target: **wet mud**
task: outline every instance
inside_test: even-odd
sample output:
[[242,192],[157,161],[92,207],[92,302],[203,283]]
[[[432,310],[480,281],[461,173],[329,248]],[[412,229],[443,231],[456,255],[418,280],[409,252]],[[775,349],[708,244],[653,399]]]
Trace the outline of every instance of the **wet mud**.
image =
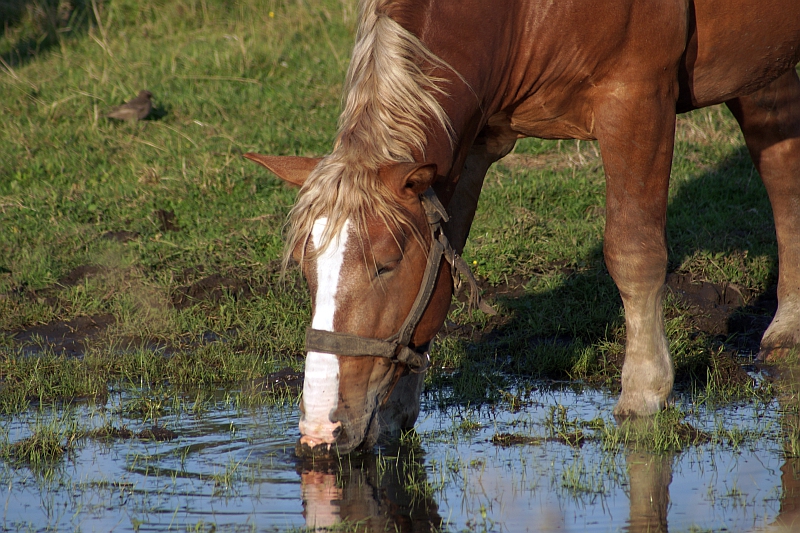
[[107,327],[116,322],[112,314],[102,314],[93,316],[83,316],[67,321],[54,321],[47,324],[37,325],[16,333],[12,338],[16,341],[27,345],[31,349],[41,349],[46,348],[56,354],[62,355],[79,356],[84,354],[88,343],[100,336]]
[[[686,273],[670,273],[665,281],[668,292],[679,304],[698,334],[708,335],[721,349],[709,354],[709,363],[717,379],[725,383],[740,384],[750,379],[737,356],[751,356],[758,353],[760,339],[777,307],[777,298],[774,286],[761,294],[732,284],[718,284],[696,279]],[[256,275],[245,270],[207,273],[201,268],[184,271],[177,279],[178,284],[169,295],[166,304],[177,311],[196,305],[217,305],[226,299],[242,300],[265,294],[274,288],[265,281],[280,270],[280,265],[275,261]],[[34,325],[7,333],[28,351],[49,349],[55,353],[78,356],[84,353],[89,343],[103,340],[103,333],[116,322],[112,314],[98,314]],[[513,313],[503,313],[488,319],[484,325],[462,324],[446,321],[440,335],[457,337],[471,343],[494,343],[502,340],[505,328],[513,319]],[[52,286],[36,291],[18,290],[12,297],[30,298],[52,306],[59,305],[58,291],[83,283],[90,278],[111,275],[107,267],[89,264],[80,266],[67,273]],[[484,297],[491,302],[511,301],[524,297],[530,277],[510,275],[501,284],[493,285],[480,281]],[[576,274],[572,265],[565,261],[558,261],[540,268],[535,274],[558,272],[568,278]],[[527,340],[529,346],[548,345],[568,346],[575,340],[564,335],[551,338],[533,337]],[[164,349],[163,341],[136,339],[114,339],[114,347],[129,347],[152,346]],[[607,359],[608,374],[616,374],[623,363],[621,355]],[[119,231],[106,234],[110,238],[123,241],[138,238],[134,232]],[[466,286],[456,294],[453,308],[464,304],[468,297]],[[213,342],[219,339],[218,335],[210,334],[201,342]],[[297,388],[296,380],[283,380],[293,389]],[[165,229],[174,219],[164,214]],[[679,374],[678,381],[693,378]],[[297,276],[293,283],[303,283]]]
[[[253,272],[242,271],[205,274],[203,268],[187,270],[178,277],[178,286],[170,291],[165,303],[172,309],[181,310],[197,305],[205,304],[214,306],[226,299],[241,300],[268,293],[273,287],[264,281],[280,271],[280,263],[268,264],[256,277]],[[84,353],[89,343],[101,340],[105,331],[116,322],[115,317],[107,312],[94,315],[80,316],[67,320],[54,320],[44,324],[36,324],[6,332],[13,340],[26,347],[28,351],[50,350],[54,353],[79,356]],[[87,264],[76,267],[60,278],[53,285],[36,290],[23,287],[16,287],[4,294],[0,294],[0,298],[16,298],[40,303],[51,307],[62,315],[70,313],[66,303],[58,297],[62,291],[81,284],[91,279],[126,275],[101,265]],[[164,343],[156,339],[124,338],[114,340],[114,347],[124,349],[145,346],[164,349]],[[106,232],[102,238],[125,242],[138,238],[138,232],[123,231]],[[203,341],[212,342],[219,339],[217,334],[209,334]]]
[[120,427],[109,426],[97,429],[89,433],[89,437],[100,440],[128,440],[132,439],[147,440],[162,442],[168,442],[178,438],[178,433],[161,426],[155,425],[154,426],[135,432],[124,426]]

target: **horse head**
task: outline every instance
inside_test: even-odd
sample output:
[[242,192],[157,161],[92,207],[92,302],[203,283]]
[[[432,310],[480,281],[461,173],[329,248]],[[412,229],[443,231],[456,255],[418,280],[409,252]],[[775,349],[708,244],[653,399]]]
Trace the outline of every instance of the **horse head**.
[[[307,231],[290,245],[292,258],[300,265],[310,291],[312,302],[312,323],[307,332],[307,351],[297,454],[303,456],[349,451],[373,446],[381,433],[412,427],[419,410],[419,395],[427,361],[427,347],[441,326],[448,311],[453,287],[449,264],[442,260],[446,241],[438,222],[446,215],[437,200],[425,197],[436,175],[436,165],[415,163],[396,163],[379,168],[377,177],[399,213],[398,224],[391,223],[376,209],[366,209],[360,217],[336,218],[336,213],[320,213],[307,222]],[[307,158],[262,156],[248,153],[248,158],[262,164],[288,183],[304,186],[320,160]]]

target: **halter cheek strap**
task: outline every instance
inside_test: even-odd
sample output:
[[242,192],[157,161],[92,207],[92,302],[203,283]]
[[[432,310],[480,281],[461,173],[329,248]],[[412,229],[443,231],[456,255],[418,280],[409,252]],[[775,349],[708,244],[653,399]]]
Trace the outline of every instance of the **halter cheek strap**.
[[465,261],[453,249],[440,224],[449,220],[447,213],[431,187],[420,197],[431,231],[431,242],[425,271],[419,291],[408,315],[396,334],[384,340],[364,337],[350,334],[315,329],[308,327],[306,331],[306,350],[346,356],[367,356],[388,358],[392,363],[404,363],[412,372],[419,373],[425,371],[431,363],[427,343],[414,349],[410,348],[411,339],[432,297],[442,257],[451,265],[451,272],[456,288],[461,286],[461,274],[466,278],[470,286],[470,307],[476,306],[489,315],[495,315],[496,311],[481,298],[477,281]]

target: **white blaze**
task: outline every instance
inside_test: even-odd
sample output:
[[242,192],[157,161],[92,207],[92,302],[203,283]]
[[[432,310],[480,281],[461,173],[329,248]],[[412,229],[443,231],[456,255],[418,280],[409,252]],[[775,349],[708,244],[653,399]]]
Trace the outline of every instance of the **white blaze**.
[[[330,417],[338,402],[339,376],[339,364],[336,356],[332,354],[309,351],[306,358],[303,398],[304,415],[299,423],[301,435],[313,439],[319,443],[325,442],[330,443],[334,440],[334,431],[340,426],[340,422],[332,423]],[[349,221],[346,221],[340,233],[318,257],[316,265],[317,284],[314,314],[312,320],[312,328],[333,332],[333,324],[336,307],[336,295],[348,237]],[[315,244],[321,242],[328,220],[324,217],[315,221],[312,231],[312,240]]]

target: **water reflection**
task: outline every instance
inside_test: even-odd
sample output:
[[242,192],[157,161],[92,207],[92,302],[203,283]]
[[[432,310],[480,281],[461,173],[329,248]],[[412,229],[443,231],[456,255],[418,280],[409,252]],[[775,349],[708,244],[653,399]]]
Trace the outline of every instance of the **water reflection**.
[[789,458],[781,468],[781,486],[782,490],[779,513],[774,523],[779,530],[788,532],[800,530],[800,456],[800,401],[800,367],[794,366],[781,370],[778,383],[779,391],[779,403],[781,407],[782,414],[780,422],[782,427],[784,438],[784,452]]
[[[452,525],[443,521],[434,493],[426,479],[425,466],[418,451],[399,448],[389,455],[364,455],[335,463],[304,464],[299,467],[302,489],[303,516],[309,530],[318,531],[346,523],[357,531],[369,532],[386,531],[421,532],[437,531]],[[627,450],[623,454],[627,479],[627,502],[628,520],[622,529],[630,533],[667,533],[669,529],[669,513],[677,509],[671,507],[670,486],[673,480],[673,468],[681,455],[659,454]],[[743,524],[734,525],[732,531],[760,531],[772,533],[786,533],[800,530],[800,457],[786,460],[780,468],[781,478],[779,513],[769,522],[742,528]],[[541,530],[545,524],[543,515],[555,510],[551,505],[529,507],[523,512],[527,517],[498,516],[499,521],[490,520],[482,525],[503,530],[512,523],[527,522],[529,530]],[[561,520],[549,521],[549,529],[571,531],[575,526]],[[680,511],[685,511],[686,485],[677,487]],[[594,522],[587,530],[605,531],[601,523]],[[682,517],[674,517],[679,531],[686,527]],[[536,446],[525,446],[526,451],[535,453]],[[505,509],[515,515],[513,504]],[[445,515],[451,513],[445,500]]]
[[[180,529],[237,530],[259,523],[258,531],[296,531],[305,524],[312,531],[327,528],[348,531],[559,531],[564,533],[723,531],[742,533],[786,533],[800,530],[800,458],[795,458],[799,433],[797,380],[791,381],[778,398],[757,406],[748,401],[723,406],[697,407],[691,423],[709,433],[722,426],[746,437],[737,447],[723,437],[670,456],[606,449],[600,441],[588,440],[578,447],[543,438],[552,405],[567,406],[569,419],[590,420],[609,412],[615,398],[591,391],[558,390],[520,411],[483,407],[479,409],[427,407],[418,423],[419,440],[413,447],[382,447],[374,454],[344,457],[332,464],[297,462],[293,454],[298,422],[292,405],[244,412],[222,407],[197,416],[166,414],[163,420],[179,437],[165,443],[139,439],[82,440],[66,462],[48,479],[0,460],[1,505],[0,530],[129,531]],[[0,419],[0,427],[14,443],[29,435],[32,423],[23,418]],[[521,434],[520,444],[502,446],[491,443],[495,434]],[[138,422],[123,415],[112,420],[114,427],[129,426],[139,432]],[[108,418],[93,418],[88,408],[72,413],[101,426]]]
[[669,485],[672,481],[672,454],[658,455],[650,453],[642,453],[630,452],[625,454],[625,460],[628,466],[628,475],[630,479],[630,512],[626,531],[633,533],[667,533],[667,513],[669,506]]
[[344,463],[303,463],[300,468],[302,491],[303,514],[307,528],[313,531],[324,530],[342,522],[352,525],[356,531],[371,532],[376,531],[421,532],[438,531],[442,524],[437,505],[431,496],[432,490],[427,482],[423,462],[418,459],[418,450],[405,447],[400,447],[378,455],[368,454],[346,458]]
[[774,525],[780,529],[787,532],[800,530],[800,458],[793,458],[787,460],[785,464],[781,467],[781,483],[782,491],[779,514],[775,521]]

